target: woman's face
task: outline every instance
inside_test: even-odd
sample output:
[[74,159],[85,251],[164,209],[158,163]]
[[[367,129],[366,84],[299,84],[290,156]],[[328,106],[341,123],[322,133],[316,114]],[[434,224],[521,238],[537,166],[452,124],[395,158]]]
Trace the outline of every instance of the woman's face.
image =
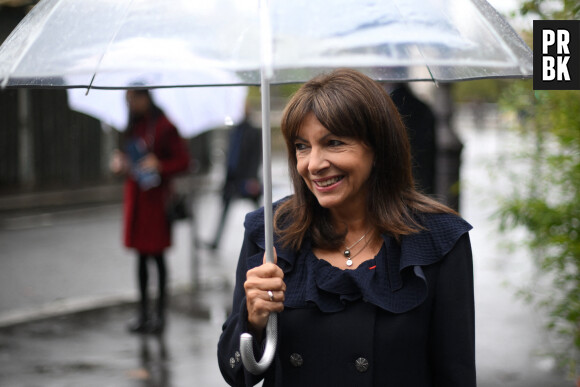
[[367,182],[371,172],[374,158],[374,154],[372,149],[360,141],[349,137],[340,137],[333,134],[319,122],[314,114],[310,113],[306,117],[298,133],[295,145],[298,172],[317,199],[320,205],[325,208],[339,210],[347,210],[351,208],[364,208],[368,187]]
[[150,103],[148,98],[146,94],[142,93],[138,93],[132,90],[128,90],[126,94],[126,99],[128,106],[129,110],[132,114],[137,116],[141,116],[147,113],[147,112],[150,107]]

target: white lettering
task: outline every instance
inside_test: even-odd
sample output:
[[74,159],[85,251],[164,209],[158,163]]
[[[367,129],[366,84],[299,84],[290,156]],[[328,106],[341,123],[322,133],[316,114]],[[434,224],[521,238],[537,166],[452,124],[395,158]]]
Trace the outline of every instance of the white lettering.
[[568,81],[570,81],[570,76],[568,70],[567,64],[570,57],[568,56],[561,56],[557,57],[557,80],[559,81],[563,80]]
[[542,57],[543,62],[542,69],[542,80],[545,81],[551,81],[555,79],[556,75],[555,66],[555,62],[554,58],[549,56],[544,56],[546,57]]
[[542,52],[544,55],[548,54],[548,48],[555,43],[555,35],[554,31],[546,29],[542,31],[542,43],[543,47]]
[[558,36],[557,41],[558,42],[557,47],[557,52],[559,55],[562,54],[570,54],[568,46],[568,44],[570,41],[570,36],[568,31],[566,30],[558,30],[557,33]]

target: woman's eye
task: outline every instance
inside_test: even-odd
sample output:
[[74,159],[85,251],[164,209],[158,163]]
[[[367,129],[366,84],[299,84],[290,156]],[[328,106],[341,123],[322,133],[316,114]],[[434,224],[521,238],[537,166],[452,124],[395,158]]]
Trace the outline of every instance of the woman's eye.
[[342,141],[338,140],[330,140],[328,143],[329,146],[339,146],[345,144]]
[[296,151],[300,151],[305,149],[306,147],[306,145],[302,143],[296,143],[295,146]]

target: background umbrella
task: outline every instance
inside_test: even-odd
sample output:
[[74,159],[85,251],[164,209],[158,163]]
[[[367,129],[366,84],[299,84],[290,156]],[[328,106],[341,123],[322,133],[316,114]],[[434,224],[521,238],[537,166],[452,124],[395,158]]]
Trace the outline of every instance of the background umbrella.
[[[158,87],[216,85],[211,81],[199,76],[196,70],[217,69],[234,74],[240,79],[233,84],[261,85],[264,164],[266,251],[268,260],[272,260],[272,228],[269,106],[269,83],[305,82],[316,74],[338,67],[353,67],[378,80],[392,81],[431,80],[438,82],[494,77],[530,77],[532,73],[532,55],[530,50],[495,10],[484,0],[386,0],[366,1],[338,0],[323,2],[301,0],[277,2],[271,11],[266,0],[258,7],[257,0],[234,1],[222,0],[199,2],[176,0],[169,3],[152,0],[104,0],[89,2],[70,0],[42,0],[0,47],[0,84],[11,87],[60,87],[125,88],[110,76],[120,74],[145,73],[153,79],[162,79],[161,74],[171,73],[181,80],[178,85],[156,81],[145,86]],[[260,364],[256,364],[252,355],[251,337],[245,337],[247,350],[242,350],[243,362],[252,373],[261,372],[267,368],[275,353],[270,339]],[[275,318],[268,323],[268,338],[275,335]],[[132,59],[121,63],[110,59],[122,54]],[[64,76],[78,76],[76,83],[66,83]]]
[[[234,125],[242,121],[245,115],[245,107],[248,91],[247,87],[206,87],[204,88],[163,88],[151,90],[153,100],[163,110],[170,120],[178,129],[182,136],[188,138],[193,137],[211,128]],[[126,128],[128,121],[128,108],[126,103],[124,90],[92,90],[88,93],[83,89],[67,89],[68,102],[71,109],[94,117],[110,126],[122,131]],[[127,82],[126,85],[133,85],[137,82]],[[145,83],[140,79],[137,83]]]

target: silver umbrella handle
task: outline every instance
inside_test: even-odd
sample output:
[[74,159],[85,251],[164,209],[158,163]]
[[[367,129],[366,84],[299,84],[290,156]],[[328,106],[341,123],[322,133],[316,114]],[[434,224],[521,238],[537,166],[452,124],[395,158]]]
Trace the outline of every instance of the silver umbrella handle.
[[[272,32],[269,7],[269,0],[260,0],[261,41],[261,88],[262,130],[263,165],[264,199],[265,252],[267,262],[274,263],[273,248],[273,220],[272,197],[271,150],[270,105],[270,80],[273,76],[272,55]],[[255,375],[260,375],[268,369],[275,356],[277,344],[277,314],[272,312],[269,316],[266,328],[265,347],[261,360],[257,363],[253,351],[253,336],[248,333],[243,333],[240,338],[240,348],[242,363],[249,372]]]
[[[265,246],[266,262],[275,263],[273,252],[273,219],[272,196],[271,157],[271,141],[270,118],[270,96],[269,83],[262,74],[262,129],[263,153],[264,206]],[[253,338],[251,334],[247,333],[243,333],[240,338],[240,348],[242,363],[248,371],[255,375],[261,374],[269,367],[273,360],[275,355],[277,344],[277,313],[270,313],[266,328],[265,349],[261,360],[257,363],[253,351]]]
[[274,358],[276,352],[277,342],[277,313],[271,313],[266,328],[266,342],[263,355],[259,362],[256,361],[253,350],[253,336],[248,333],[242,333],[240,340],[240,349],[242,361],[246,369],[251,373],[255,375],[259,375],[263,373],[268,369]]

